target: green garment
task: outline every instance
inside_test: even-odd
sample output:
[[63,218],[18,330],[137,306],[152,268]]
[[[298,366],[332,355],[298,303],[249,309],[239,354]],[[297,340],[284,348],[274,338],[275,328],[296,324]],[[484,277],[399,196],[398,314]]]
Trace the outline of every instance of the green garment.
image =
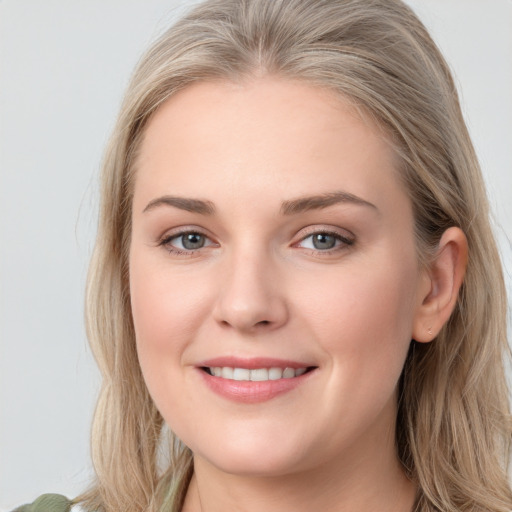
[[39,497],[31,504],[22,505],[11,512],[70,512],[72,504],[72,502],[62,495],[56,494],[44,494]]

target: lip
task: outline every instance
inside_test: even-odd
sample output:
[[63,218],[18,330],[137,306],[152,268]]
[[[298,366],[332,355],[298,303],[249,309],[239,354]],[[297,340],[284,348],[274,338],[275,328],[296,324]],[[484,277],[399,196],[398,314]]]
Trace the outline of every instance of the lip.
[[[250,358],[228,357],[219,357],[203,361],[196,366],[197,370],[207,387],[216,394],[231,401],[248,404],[264,402],[291,391],[305,383],[315,371],[316,366],[296,361],[262,357]],[[204,367],[226,367],[252,369],[277,367],[294,369],[307,368],[311,370],[299,376],[291,378],[282,378],[277,380],[259,381],[237,381],[213,376],[203,370]]]
[[306,367],[311,367],[316,366],[311,363],[280,359],[275,358],[259,357],[244,358],[231,356],[226,356],[206,360],[196,365],[199,367],[227,367],[251,369],[276,367],[285,368],[287,367],[295,369]]

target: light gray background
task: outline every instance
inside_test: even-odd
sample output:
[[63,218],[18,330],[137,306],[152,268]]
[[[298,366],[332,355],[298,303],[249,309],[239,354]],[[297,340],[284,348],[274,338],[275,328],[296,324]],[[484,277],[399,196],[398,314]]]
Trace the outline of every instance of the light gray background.
[[[61,0],[0,0],[0,483],[0,510],[7,510],[44,492],[60,492],[72,497],[85,488],[91,473],[88,460],[90,420],[99,381],[85,338],[82,318],[84,281],[95,229],[97,198],[97,175],[102,152],[130,73],[141,52],[190,2],[163,0],[83,0],[76,2]],[[512,0],[410,0],[431,31],[457,75],[467,120],[483,167],[500,228],[498,234],[505,261],[509,292],[511,287],[512,252],[507,238],[512,240]]]

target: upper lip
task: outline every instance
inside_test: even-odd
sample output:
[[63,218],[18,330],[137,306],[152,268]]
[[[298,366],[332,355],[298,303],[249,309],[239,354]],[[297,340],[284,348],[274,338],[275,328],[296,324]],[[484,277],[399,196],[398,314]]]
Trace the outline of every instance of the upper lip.
[[250,369],[267,368],[291,368],[295,369],[312,367],[312,364],[297,361],[274,358],[262,357],[255,357],[245,358],[230,356],[222,356],[203,361],[196,366],[201,367],[225,367]]

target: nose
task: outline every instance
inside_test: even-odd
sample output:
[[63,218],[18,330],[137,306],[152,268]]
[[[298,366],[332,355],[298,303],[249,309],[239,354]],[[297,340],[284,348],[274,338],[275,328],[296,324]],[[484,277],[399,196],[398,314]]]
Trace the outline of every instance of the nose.
[[230,327],[244,333],[254,334],[264,331],[271,331],[283,326],[288,320],[288,308],[285,296],[285,292],[279,271],[269,257],[253,255],[239,255],[232,258],[227,262],[226,269],[220,276],[219,290],[213,312],[214,319],[224,327]]

